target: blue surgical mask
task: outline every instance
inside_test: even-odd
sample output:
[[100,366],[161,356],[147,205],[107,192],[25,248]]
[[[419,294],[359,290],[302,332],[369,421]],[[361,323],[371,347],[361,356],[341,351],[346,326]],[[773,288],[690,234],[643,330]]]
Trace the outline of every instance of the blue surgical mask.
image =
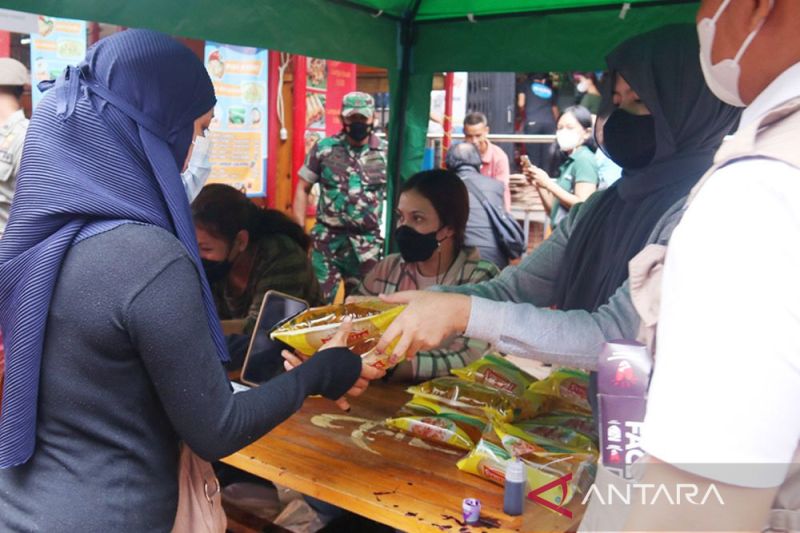
[[193,143],[194,147],[186,170],[181,175],[182,182],[190,204],[197,196],[204,186],[211,172],[210,156],[211,150],[211,143],[206,129],[205,135],[196,137]]

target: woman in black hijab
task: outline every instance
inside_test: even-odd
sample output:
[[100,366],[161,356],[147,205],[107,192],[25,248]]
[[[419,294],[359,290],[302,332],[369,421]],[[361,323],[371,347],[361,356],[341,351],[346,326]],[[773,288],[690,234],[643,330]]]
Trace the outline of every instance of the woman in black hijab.
[[567,366],[593,369],[606,339],[635,338],[640,321],[627,292],[628,263],[647,243],[667,240],[686,195],[712,162],[713,154],[738,117],[738,110],[719,101],[706,87],[699,63],[697,35],[694,25],[670,25],[627,40],[607,57],[608,66],[615,76],[615,108],[603,129],[606,152],[624,169],[622,178],[609,188],[591,196],[585,203],[575,206],[547,240],[517,266],[507,268],[497,278],[483,283],[440,290],[460,294],[398,293],[386,300],[410,305],[385,333],[379,348],[401,335],[395,351],[427,349],[454,332],[465,332],[470,337],[490,341],[497,350]]

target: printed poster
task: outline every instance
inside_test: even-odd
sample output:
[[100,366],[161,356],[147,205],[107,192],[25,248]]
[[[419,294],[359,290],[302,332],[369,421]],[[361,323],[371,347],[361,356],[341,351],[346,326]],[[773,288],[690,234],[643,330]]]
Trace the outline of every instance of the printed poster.
[[[306,57],[306,96],[305,101],[306,107],[304,140],[305,158],[316,143],[322,138],[339,133],[342,128],[341,117],[341,102],[345,94],[356,90],[356,68],[355,64],[309,57]],[[306,214],[313,217],[316,211],[317,199],[319,192],[319,185],[315,184],[311,191]]]
[[306,92],[305,151],[306,155],[321,138],[339,133],[342,128],[340,116],[342,98],[349,92],[356,90],[356,68],[353,64],[316,58],[306,57]]
[[268,52],[264,49],[236,46],[211,42],[206,42],[205,53],[205,64],[214,85],[217,101],[213,120],[209,129],[212,146],[210,182],[227,184],[243,191],[250,197],[265,197],[267,192],[266,182],[268,131]]
[[31,34],[32,105],[34,109],[43,96],[37,86],[39,82],[57,78],[67,66],[76,65],[85,58],[87,43],[87,23],[84,21],[43,16],[39,16],[37,21],[38,25],[38,33]]

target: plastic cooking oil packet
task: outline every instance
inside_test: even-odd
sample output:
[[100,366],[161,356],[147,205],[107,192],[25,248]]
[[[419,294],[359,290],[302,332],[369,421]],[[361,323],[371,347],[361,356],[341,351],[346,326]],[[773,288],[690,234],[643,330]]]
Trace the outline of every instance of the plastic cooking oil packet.
[[585,372],[572,369],[566,369],[562,368],[553,372],[550,376],[543,380],[533,383],[528,390],[535,393],[542,394],[556,398],[562,401],[568,405],[572,405],[585,412],[592,412],[588,399],[589,375]]
[[362,357],[366,363],[380,369],[387,369],[405,360],[404,356],[391,356],[393,344],[383,353],[378,352],[375,348],[381,336],[396,317],[401,313],[405,306],[385,303],[377,299],[361,301],[356,303],[311,308],[271,333],[272,338],[283,342],[305,355],[312,355],[334,336],[346,316],[352,316],[352,330],[346,343],[352,351]]
[[[550,485],[552,488],[541,492],[538,496],[542,499],[550,502],[558,506],[566,505],[572,500],[580,481],[585,476],[584,471],[592,465],[584,462],[577,462],[570,456],[561,456],[539,456],[540,462],[530,461],[530,456],[520,457],[525,467],[526,479],[526,492]],[[486,439],[481,439],[473,450],[456,464],[459,470],[479,476],[502,486],[504,482],[506,468],[514,456],[503,447]],[[570,473],[574,474],[571,479],[564,477]]]
[[537,380],[516,366],[499,355],[489,354],[463,368],[455,369],[450,372],[463,379],[486,385],[512,394],[516,396],[522,396],[527,389]]
[[443,444],[465,450],[471,450],[476,443],[463,428],[469,424],[454,417],[440,416],[405,416],[386,420],[386,426],[397,429],[429,441]]
[[406,391],[417,396],[445,404],[457,410],[468,414],[507,421],[530,418],[541,412],[546,408],[547,400],[545,396],[528,393],[522,398],[482,384],[464,380],[456,377],[441,377],[411,387]]
[[441,443],[467,450],[471,450],[481,437],[487,422],[484,418],[467,414],[432,400],[420,397],[415,397],[400,409],[395,417],[386,421],[388,426],[413,434],[429,441]]

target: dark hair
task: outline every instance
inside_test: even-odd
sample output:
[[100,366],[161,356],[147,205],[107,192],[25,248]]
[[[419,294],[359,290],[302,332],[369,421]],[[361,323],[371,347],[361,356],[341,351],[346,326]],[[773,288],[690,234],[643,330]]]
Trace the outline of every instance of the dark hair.
[[22,97],[24,90],[24,86],[9,85],[4,86],[0,86],[0,94],[7,94],[13,96],[18,100]]
[[465,116],[463,124],[465,127],[468,126],[478,125],[479,124],[488,125],[488,120],[485,114],[481,112],[475,111],[469,113]]
[[456,245],[456,251],[460,251],[464,244],[466,226],[469,215],[469,198],[467,188],[457,174],[449,170],[441,169],[433,169],[416,173],[403,183],[400,192],[415,191],[430,201],[434,208],[443,226],[450,226],[454,232],[454,241]]
[[470,166],[476,170],[480,170],[482,162],[478,149],[470,143],[464,142],[452,145],[448,150],[445,157],[445,164],[448,170],[456,171],[463,166]]
[[254,243],[264,236],[276,234],[286,235],[293,240],[303,249],[307,251],[310,244],[310,239],[299,225],[280,211],[260,208],[250,201],[245,194],[230,186],[222,184],[212,184],[204,187],[192,204],[192,214],[194,223],[219,238],[232,242],[239,231],[247,230],[250,236],[250,242]]
[[590,129],[592,126],[592,115],[590,111],[585,107],[580,105],[574,105],[566,108],[561,114],[562,116],[567,114],[571,114],[578,121],[580,125],[586,129]]
[[[585,107],[580,105],[576,105],[565,108],[561,115],[570,114],[574,117],[583,128],[591,130],[593,125],[592,113]],[[593,151],[597,150],[594,140],[594,136],[590,135],[583,145]]]

